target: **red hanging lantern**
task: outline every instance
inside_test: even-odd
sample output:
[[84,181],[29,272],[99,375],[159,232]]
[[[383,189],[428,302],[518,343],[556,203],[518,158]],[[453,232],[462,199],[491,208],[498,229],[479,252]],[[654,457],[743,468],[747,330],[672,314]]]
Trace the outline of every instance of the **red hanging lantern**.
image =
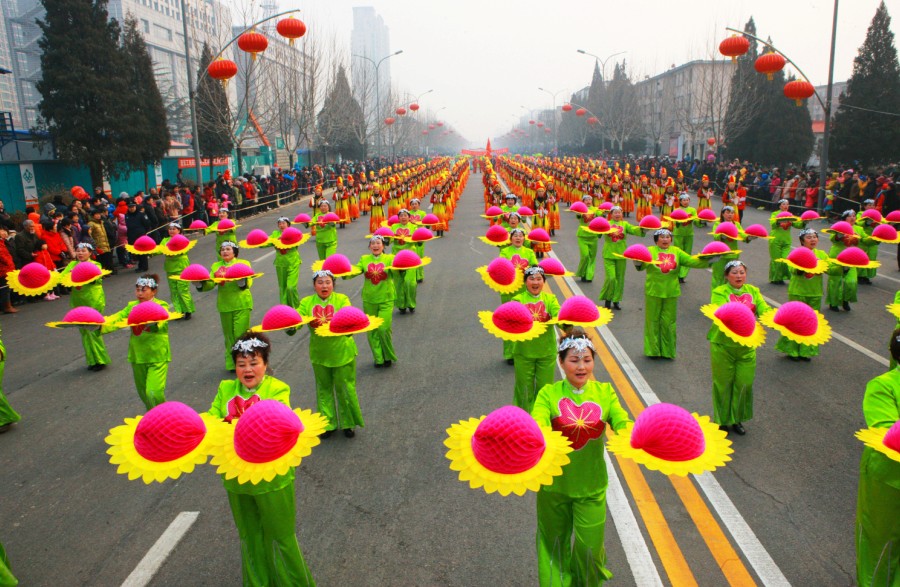
[[538,121],[537,126],[540,128],[544,126],[544,123],[543,122],[539,122]]
[[398,107],[395,112],[399,116],[404,116],[407,112],[407,110],[403,107]]
[[426,135],[428,134],[428,130],[422,130],[421,133],[422,135]]
[[237,64],[233,61],[220,58],[209,64],[207,71],[208,75],[212,78],[223,82],[224,85],[227,85],[227,81],[235,76],[238,72]]
[[295,40],[304,36],[307,30],[305,23],[298,19],[292,16],[288,18],[281,20],[277,23],[276,28],[277,32],[282,36],[289,39],[289,43],[292,47]]
[[238,39],[238,45],[241,50],[251,54],[251,58],[255,60],[258,53],[265,51],[268,45],[268,40],[264,35],[253,30],[251,30],[242,34]]
[[584,108],[580,108],[576,110],[576,116],[580,116],[578,117],[584,116],[587,112],[588,111]]
[[731,57],[732,61],[734,62],[738,56],[744,55],[749,50],[750,44],[749,40],[743,36],[733,35],[725,39],[720,43],[719,48],[720,53],[728,57]]
[[395,123],[395,121],[396,121],[394,117],[388,117],[384,119],[385,124],[389,126]]
[[544,129],[545,133],[550,133],[552,132],[550,128],[548,127]]
[[444,126],[444,123],[442,121],[438,121],[437,124],[437,126],[442,127]]
[[429,124],[428,126],[429,130],[434,130],[436,128],[435,124]]
[[754,64],[754,68],[759,72],[767,75],[768,80],[773,80],[775,73],[782,70],[786,63],[785,58],[780,54],[773,52],[769,52],[758,57]]
[[599,123],[599,119],[596,117],[592,117],[594,116],[587,118],[587,122],[592,125]]
[[536,121],[532,120],[529,120],[529,125],[534,125]]
[[716,141],[715,137],[711,137],[707,139],[707,143],[711,148],[716,142]]
[[573,108],[571,104],[567,103],[565,104],[563,104],[561,108],[563,112],[570,112]]
[[419,110],[420,106],[416,103],[413,103],[409,105],[409,110],[413,112],[417,112]]
[[814,86],[806,80],[795,80],[789,82],[785,85],[783,90],[785,97],[794,100],[798,106],[803,106],[803,100],[810,98],[815,92]]

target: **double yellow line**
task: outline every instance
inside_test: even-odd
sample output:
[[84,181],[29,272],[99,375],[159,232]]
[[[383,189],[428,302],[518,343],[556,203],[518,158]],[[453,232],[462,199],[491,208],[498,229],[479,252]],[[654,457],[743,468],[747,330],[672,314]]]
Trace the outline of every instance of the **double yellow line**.
[[[633,496],[648,533],[672,585],[679,586],[689,586],[698,584],[654,496],[640,467],[632,460],[616,456],[617,463]],[[733,586],[752,586],[756,583],[689,477],[669,476],[670,481],[728,583]],[[599,358],[612,379],[612,383],[635,418],[646,408],[620,366],[601,338],[594,331],[588,334],[594,343]],[[566,299],[575,295],[563,278],[554,277],[554,281]]]

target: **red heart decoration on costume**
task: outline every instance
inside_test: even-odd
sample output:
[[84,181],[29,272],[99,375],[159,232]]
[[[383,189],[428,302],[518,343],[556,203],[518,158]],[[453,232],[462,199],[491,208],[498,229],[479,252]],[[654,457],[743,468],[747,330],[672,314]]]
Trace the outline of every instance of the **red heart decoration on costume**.
[[388,278],[385,269],[384,271],[385,265],[382,263],[370,263],[367,268],[365,276],[373,285],[377,285],[381,282]]
[[600,437],[605,429],[605,423],[602,419],[602,407],[594,402],[587,401],[579,405],[569,398],[562,398],[558,403],[559,415],[551,421],[553,430],[559,431],[571,441],[573,450],[578,450],[585,446],[589,440]]

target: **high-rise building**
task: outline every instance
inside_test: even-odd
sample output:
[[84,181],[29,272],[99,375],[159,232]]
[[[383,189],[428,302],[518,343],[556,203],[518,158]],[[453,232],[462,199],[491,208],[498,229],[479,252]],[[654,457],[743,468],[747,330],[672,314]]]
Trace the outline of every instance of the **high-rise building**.
[[[351,82],[353,94],[366,115],[370,128],[391,112],[390,96],[391,78],[390,59],[381,60],[391,54],[389,31],[383,20],[371,6],[353,7],[353,27],[351,37]],[[376,65],[381,62],[377,69],[377,92],[375,87],[376,81]],[[376,98],[380,98],[380,105],[376,105]]]
[[[107,7],[110,17],[122,23],[128,15],[134,16],[143,35],[155,67],[158,85],[169,112],[169,126],[175,140],[182,140],[190,131],[190,122],[184,104],[188,96],[181,6],[181,0],[110,0]],[[0,0],[4,20],[3,29],[0,33],[0,64],[5,53],[9,54],[13,72],[12,76],[16,102],[13,116],[17,128],[30,128],[37,120],[40,96],[34,85],[41,79],[40,50],[37,42],[43,34],[34,21],[43,17],[44,11],[40,0]],[[229,39],[231,31],[231,12],[220,0],[195,0],[190,3],[187,18],[189,34],[193,43],[191,51],[192,66],[196,72],[203,43],[207,42],[214,47],[224,44]],[[3,82],[0,78],[0,99],[2,99]]]

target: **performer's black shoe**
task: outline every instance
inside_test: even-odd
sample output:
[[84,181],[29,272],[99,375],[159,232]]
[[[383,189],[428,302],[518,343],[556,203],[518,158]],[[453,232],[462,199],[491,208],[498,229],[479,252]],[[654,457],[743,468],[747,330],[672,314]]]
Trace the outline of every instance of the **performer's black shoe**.
[[414,314],[415,312],[415,308],[412,308],[412,307],[408,309],[411,314]]
[[321,436],[324,440],[325,439],[329,438],[334,432],[334,430],[328,430],[321,434]]
[[802,356],[798,358],[804,362],[811,362],[811,358],[809,357]]
[[385,368],[390,368],[392,365],[392,361],[388,360],[385,360],[383,364]]
[[506,361],[507,365],[514,365],[514,359],[512,358],[507,358]]
[[374,363],[374,368],[378,369],[383,368],[383,364],[381,363],[376,363],[378,362]]
[[741,423],[737,423],[732,426],[732,428],[737,434],[742,436],[746,434],[746,430],[745,429]]
[[406,314],[406,310],[405,308],[401,308],[399,309],[400,313],[401,314]]
[[190,312],[186,312],[183,317],[183,319],[187,321],[192,319],[192,313]]
[[845,301],[843,304],[843,309],[846,311],[851,311],[850,303]]
[[616,310],[621,310],[621,307],[619,303],[618,302],[614,302],[613,305],[613,309]]
[[604,308],[609,309],[611,308],[611,303],[609,300],[605,300]]
[[829,309],[834,312],[838,312],[841,310],[837,307],[839,306],[831,305],[830,304]]
[[355,431],[352,429],[344,429],[343,432],[345,437],[349,438],[353,438],[355,435]]
[[719,425],[719,430],[726,432],[726,434],[730,431],[729,427],[726,425]]

